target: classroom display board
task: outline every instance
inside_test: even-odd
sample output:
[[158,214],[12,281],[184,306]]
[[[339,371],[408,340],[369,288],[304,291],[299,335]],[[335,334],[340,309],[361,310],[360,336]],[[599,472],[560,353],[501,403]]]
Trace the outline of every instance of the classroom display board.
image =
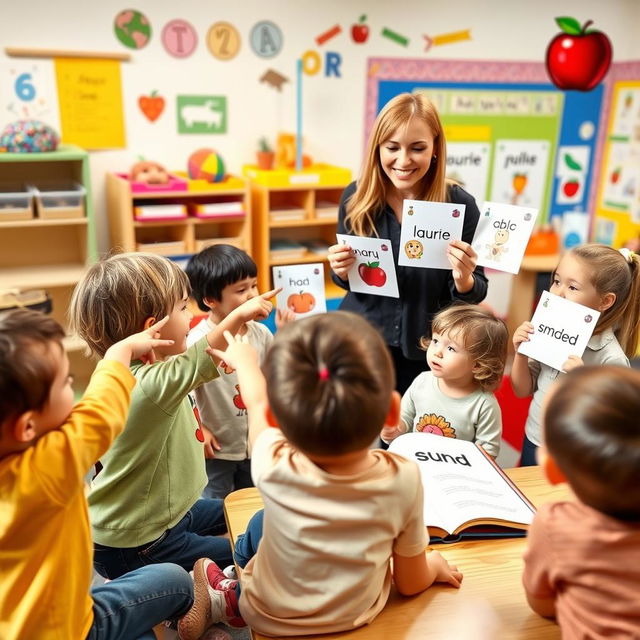
[[603,83],[590,92],[562,91],[549,82],[544,64],[519,62],[424,60],[371,58],[368,62],[368,73],[365,130],[366,139],[377,113],[395,95],[405,92],[424,92],[436,105],[443,121],[447,143],[447,175],[461,182],[480,204],[486,200],[540,209],[539,223],[569,211],[592,212],[595,199],[595,179],[602,144],[601,117],[607,87]]

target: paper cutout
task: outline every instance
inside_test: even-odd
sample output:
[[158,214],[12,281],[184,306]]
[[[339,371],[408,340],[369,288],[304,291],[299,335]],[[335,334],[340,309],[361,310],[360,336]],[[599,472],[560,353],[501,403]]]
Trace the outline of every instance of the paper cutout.
[[169,54],[177,58],[184,58],[188,57],[195,51],[198,40],[197,33],[194,27],[187,21],[180,19],[175,19],[168,22],[164,27],[161,36],[162,43]]
[[519,270],[528,242],[536,221],[538,210],[534,209],[493,202],[485,202],[482,208],[480,217],[472,243],[472,246],[478,255],[477,264],[501,271],[516,274]]
[[337,234],[336,237],[339,244],[345,244],[351,247],[356,259],[355,263],[348,272],[348,279],[351,291],[368,294],[398,298],[399,294],[392,248],[390,240],[375,238]]
[[100,149],[125,148],[126,144],[123,113],[120,65],[117,60],[109,60],[78,58],[55,59],[55,67],[59,101],[62,143],[75,144],[89,150]]
[[177,96],[178,133],[227,133],[227,108],[226,97],[220,96]]
[[381,35],[403,46],[407,47],[409,44],[409,38],[406,37],[385,27],[382,31]]
[[439,46],[456,42],[468,40],[471,40],[471,29],[462,30],[438,35],[432,37],[426,34],[422,35],[426,42],[425,47],[425,51],[429,51],[432,46]]
[[531,321],[535,329],[534,333],[530,335],[530,340],[522,343],[519,348],[518,352],[550,366],[559,371],[563,371],[562,367],[570,355],[582,357],[585,349],[597,324],[600,312],[585,306],[544,291]]
[[233,58],[238,54],[241,43],[240,35],[237,29],[231,24],[223,20],[212,25],[208,31],[206,39],[207,45],[212,55],[220,60],[227,61]]
[[114,31],[116,36],[121,43],[127,47],[133,49],[140,49],[147,45],[151,37],[151,27],[149,21],[145,15],[140,12],[135,10],[127,9],[118,13],[114,21]]
[[326,300],[324,280],[324,265],[320,262],[319,263],[305,264],[282,266],[276,266],[272,267],[274,287],[282,287],[282,291],[276,296],[277,307],[288,308],[296,314],[296,318],[299,318],[326,312]]
[[264,82],[280,91],[282,90],[282,86],[285,82],[289,82],[289,79],[273,69],[269,69],[264,73],[260,79],[260,82]]
[[165,99],[154,90],[149,96],[143,95],[138,98],[138,104],[141,111],[150,122],[153,122],[158,119],[163,112],[165,107]]
[[325,43],[329,40],[335,37],[341,33],[342,29],[340,25],[335,25],[333,27],[316,37],[315,40],[318,46],[319,46]]
[[465,204],[432,202],[413,200],[404,200],[400,241],[400,248],[398,264],[402,266],[443,269],[452,270],[451,265],[447,257],[447,247],[452,240],[461,238],[465,211]]
[[353,24],[351,28],[351,36],[354,43],[360,44],[364,44],[368,40],[370,32],[368,25],[366,23],[367,15],[361,15],[357,23]]
[[277,25],[270,21],[265,20],[255,24],[250,33],[250,40],[251,46],[255,54],[262,58],[271,58],[277,55],[282,50],[283,42],[283,35],[281,30]]

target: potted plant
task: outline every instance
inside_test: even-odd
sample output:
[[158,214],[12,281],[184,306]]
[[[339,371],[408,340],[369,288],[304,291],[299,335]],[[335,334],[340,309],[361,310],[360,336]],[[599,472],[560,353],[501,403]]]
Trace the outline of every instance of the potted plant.
[[271,170],[273,167],[275,154],[265,136],[259,139],[259,149],[257,152],[257,164],[259,169],[264,170]]

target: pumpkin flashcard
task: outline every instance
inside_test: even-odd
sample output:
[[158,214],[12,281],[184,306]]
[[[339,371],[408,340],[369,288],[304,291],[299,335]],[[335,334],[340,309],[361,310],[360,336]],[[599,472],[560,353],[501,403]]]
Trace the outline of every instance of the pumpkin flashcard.
[[364,293],[375,295],[398,298],[399,294],[393,254],[391,243],[389,239],[370,238],[341,234],[337,234],[336,237],[339,244],[345,244],[350,247],[356,259],[348,274],[349,287],[352,292]]
[[528,242],[536,221],[538,210],[533,208],[492,202],[486,202],[480,211],[480,216],[472,244],[478,256],[477,264],[510,273],[517,274],[519,270]]
[[280,266],[273,266],[273,277],[274,287],[283,289],[276,297],[277,306],[281,308],[287,307],[296,314],[296,318],[299,318],[326,312],[326,301],[324,281],[324,265],[319,263],[294,265]]
[[518,352],[560,371],[570,355],[582,357],[600,316],[600,312],[585,306],[544,291],[531,321],[534,327],[534,333],[530,335],[530,340],[522,343],[519,348]]
[[451,265],[447,257],[447,249],[451,240],[461,240],[465,210],[465,204],[432,202],[413,200],[404,200],[400,241],[400,248],[398,264],[402,266],[443,269],[452,270]]

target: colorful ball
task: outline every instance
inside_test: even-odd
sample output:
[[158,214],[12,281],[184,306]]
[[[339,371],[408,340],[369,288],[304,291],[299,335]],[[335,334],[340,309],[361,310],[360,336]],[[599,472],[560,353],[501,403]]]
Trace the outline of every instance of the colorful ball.
[[59,141],[59,137],[53,128],[40,121],[34,120],[18,120],[7,125],[0,133],[0,150],[11,152],[36,152],[53,151],[57,148]]
[[196,151],[190,155],[188,162],[188,173],[190,178],[194,180],[198,179],[210,182],[220,182],[224,180],[225,176],[225,167],[223,159],[215,150],[208,148],[204,148]]

